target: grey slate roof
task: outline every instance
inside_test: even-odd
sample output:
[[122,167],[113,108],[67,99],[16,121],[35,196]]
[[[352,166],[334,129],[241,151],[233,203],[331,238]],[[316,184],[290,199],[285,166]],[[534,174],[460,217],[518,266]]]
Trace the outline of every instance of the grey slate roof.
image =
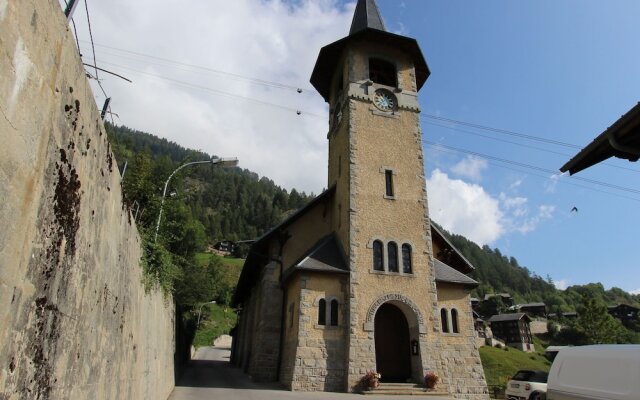
[[436,259],[434,260],[435,272],[435,278],[436,282],[442,282],[462,284],[466,286],[471,286],[475,287],[478,286],[478,282],[464,274],[451,267]]
[[319,241],[297,262],[286,270],[283,277],[284,282],[295,272],[301,270],[320,272],[339,273],[347,273],[349,272],[344,252],[341,247],[335,234],[330,234]]
[[354,14],[350,31],[350,35],[365,29],[369,28],[386,31],[380,12],[375,0],[358,0]]
[[523,317],[529,320],[529,317],[524,313],[514,313],[510,314],[503,314],[495,315],[489,318],[488,322],[497,322],[516,321],[522,319]]

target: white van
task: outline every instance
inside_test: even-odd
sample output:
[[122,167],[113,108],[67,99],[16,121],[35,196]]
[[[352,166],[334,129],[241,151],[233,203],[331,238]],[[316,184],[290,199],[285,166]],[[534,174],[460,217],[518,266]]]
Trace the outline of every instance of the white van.
[[593,345],[589,346],[568,347],[560,350],[551,367],[548,378],[547,395],[547,400],[640,400],[640,345]]

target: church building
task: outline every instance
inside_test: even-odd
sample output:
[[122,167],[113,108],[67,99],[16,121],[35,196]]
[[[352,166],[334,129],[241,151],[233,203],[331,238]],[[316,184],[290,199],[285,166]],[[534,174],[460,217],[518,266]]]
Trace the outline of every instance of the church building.
[[470,292],[478,283],[467,276],[474,268],[429,220],[418,93],[431,73],[416,40],[386,31],[375,0],[358,0],[349,36],[321,48],[310,82],[330,105],[328,137],[328,189],[253,244],[242,271],[233,303],[241,310],[232,348],[232,362],[248,373],[255,381],[280,382],[292,391],[360,391],[362,377],[369,371],[379,371],[383,383],[390,382],[423,384],[425,372],[435,372],[440,378],[437,390],[455,398],[489,400],[484,374],[476,344]]

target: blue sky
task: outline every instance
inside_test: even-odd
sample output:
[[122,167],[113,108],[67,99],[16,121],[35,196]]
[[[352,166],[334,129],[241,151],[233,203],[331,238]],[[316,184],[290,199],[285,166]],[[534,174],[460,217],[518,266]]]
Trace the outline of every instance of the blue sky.
[[[640,55],[638,51],[640,3],[636,1],[464,1],[378,0],[388,29],[418,39],[433,73],[419,95],[424,113],[584,146],[640,100]],[[516,225],[488,244],[512,256],[538,274],[570,285],[599,281],[607,287],[617,286],[631,292],[640,288],[640,272],[635,251],[637,226],[640,221],[640,195],[562,177],[551,179],[550,174],[493,161],[476,163],[475,176],[457,174],[451,169],[468,155],[426,146],[426,171],[429,176],[437,169],[451,178],[478,185],[492,198],[526,198],[527,216],[533,218],[539,206],[553,207],[552,215],[539,218],[534,229],[525,233],[517,230],[526,219],[516,218]],[[565,147],[525,140],[456,124],[423,119],[423,136],[429,141],[557,171],[577,150]],[[639,190],[640,165],[614,159],[581,172],[577,176]],[[438,221],[438,211],[432,205],[431,214]],[[567,154],[563,155],[540,151],[531,147]],[[524,144],[530,147],[513,145],[503,140]],[[513,214],[502,204],[507,218]],[[481,136],[477,133],[500,139],[495,141]],[[580,211],[571,213],[574,206]]]
[[[420,92],[430,215],[449,230],[500,250],[541,276],[550,275],[560,287],[597,281],[629,291],[640,290],[634,227],[640,223],[640,164],[612,159],[578,174],[601,184],[590,183],[554,174],[578,149],[522,139],[488,130],[469,127],[468,123],[584,146],[640,100],[639,2],[635,0],[596,1],[590,0],[484,0],[377,0],[389,31],[417,38],[433,74]],[[241,165],[284,186],[318,194],[327,184],[327,105],[310,87],[309,78],[320,48],[347,35],[355,2],[342,0],[235,0],[227,3],[192,0],[177,13],[171,7],[159,7],[156,0],[114,0],[109,2],[89,1],[97,64],[131,79],[133,84],[105,74],[98,76],[106,94],[112,97],[113,122],[151,133],[212,154],[239,157]],[[84,7],[77,7],[75,18],[84,63],[94,63]],[[497,162],[496,158],[534,166],[543,171]],[[93,79],[97,104],[102,104],[105,96]],[[473,157],[453,149],[463,149],[492,157]],[[607,187],[602,184],[617,185],[628,190]]]

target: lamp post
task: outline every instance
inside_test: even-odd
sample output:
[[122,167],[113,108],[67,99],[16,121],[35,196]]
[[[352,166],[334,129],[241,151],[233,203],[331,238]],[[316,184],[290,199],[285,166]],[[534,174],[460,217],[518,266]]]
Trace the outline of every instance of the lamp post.
[[172,172],[165,182],[161,203],[159,214],[155,231],[154,244],[157,240],[157,238],[161,220],[163,210],[163,206],[165,198],[168,185],[172,177],[179,171],[185,167],[192,165],[201,164],[206,164],[219,165],[226,168],[230,167],[234,167],[238,165],[238,158],[212,158],[214,159],[203,161],[197,161],[186,163],[180,166]]
[[198,316],[197,325],[196,330],[199,326],[201,315],[202,308],[204,305],[211,304],[216,304],[216,301],[211,301],[202,304],[199,309]]

